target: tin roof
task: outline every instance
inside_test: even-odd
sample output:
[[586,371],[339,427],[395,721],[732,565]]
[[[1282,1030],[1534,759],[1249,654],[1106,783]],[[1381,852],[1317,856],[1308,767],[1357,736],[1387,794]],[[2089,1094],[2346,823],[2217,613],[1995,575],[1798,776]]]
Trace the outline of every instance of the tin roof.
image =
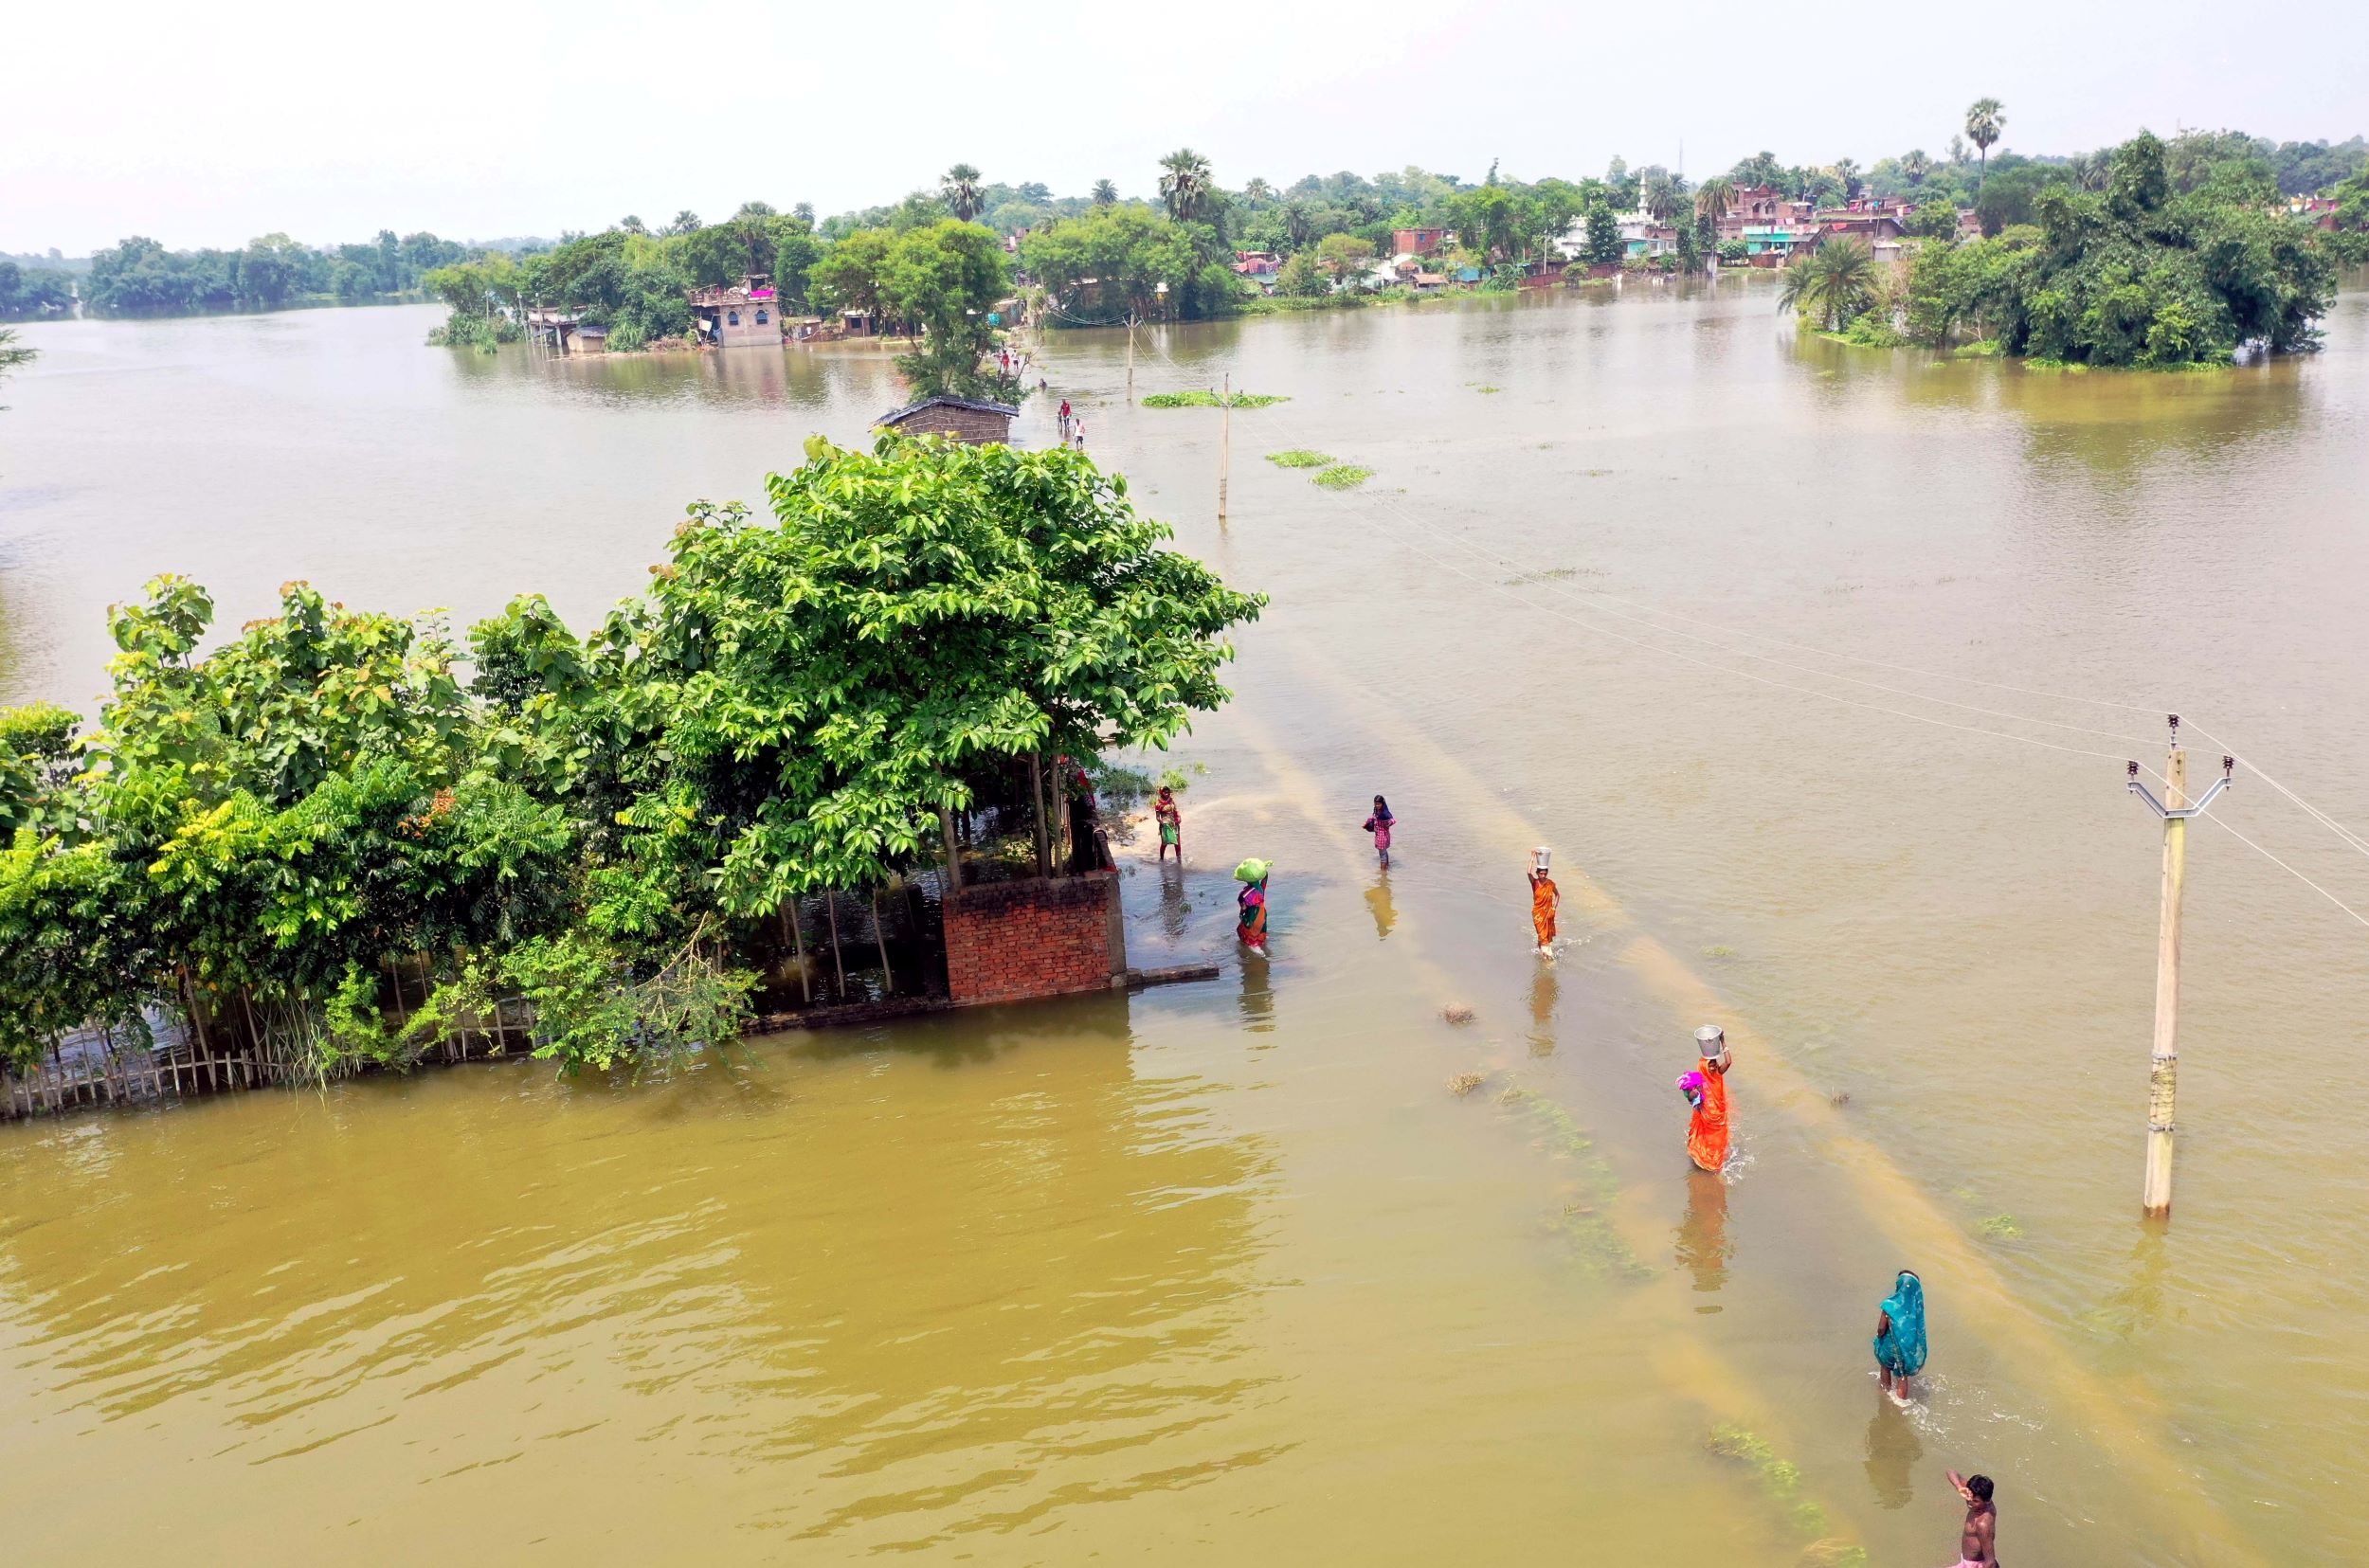
[[980,412],[998,414],[1007,418],[1016,417],[1020,410],[1015,406],[988,401],[966,399],[943,394],[925,399],[884,415],[876,423],[876,426],[894,424],[931,407],[947,406]]

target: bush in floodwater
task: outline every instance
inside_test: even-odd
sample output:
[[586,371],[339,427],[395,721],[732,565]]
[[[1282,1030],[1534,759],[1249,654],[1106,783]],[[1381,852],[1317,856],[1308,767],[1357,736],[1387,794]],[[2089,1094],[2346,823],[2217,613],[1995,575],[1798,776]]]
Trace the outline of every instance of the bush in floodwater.
[[1327,455],[1308,449],[1290,449],[1268,454],[1267,460],[1286,469],[1330,467],[1337,460]]
[[1373,471],[1367,468],[1347,464],[1338,464],[1315,475],[1313,482],[1329,490],[1344,491],[1362,485],[1373,477]]
[[2008,1240],[2020,1239],[2024,1235],[2022,1228],[2013,1215],[1999,1214],[1983,1218],[1978,1222],[1978,1229],[1982,1235],[1992,1240]]

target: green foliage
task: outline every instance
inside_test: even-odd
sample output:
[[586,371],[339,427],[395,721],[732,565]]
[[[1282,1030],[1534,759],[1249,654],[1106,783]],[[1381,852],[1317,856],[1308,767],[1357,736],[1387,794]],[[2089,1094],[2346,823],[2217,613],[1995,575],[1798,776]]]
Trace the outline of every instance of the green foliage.
[[[806,466],[770,481],[775,526],[752,527],[744,509],[696,506],[648,591],[579,640],[535,597],[470,631],[474,677],[461,685],[456,650],[437,622],[346,610],[300,582],[284,586],[280,611],[208,651],[211,598],[187,579],[158,577],[140,603],[110,611],[113,691],[86,736],[63,709],[0,711],[0,1065],[25,1062],[86,1022],[140,1033],[146,1008],[201,1008],[216,1029],[268,1043],[324,1076],[360,1066],[407,1066],[427,1044],[490,1018],[499,997],[522,997],[534,1015],[535,1052],[571,1071],[656,1058],[731,1036],[746,1014],[751,977],[735,959],[734,932],[798,892],[876,886],[923,855],[938,813],[1022,754],[1161,747],[1223,699],[1224,633],[1262,605],[1182,556],[1082,455],[886,439],[870,454],[813,444]],[[381,978],[400,965],[429,972],[429,1000],[408,1018],[382,1013]]]
[[1335,460],[1324,454],[1307,449],[1291,449],[1268,454],[1266,460],[1283,468],[1319,468],[1331,466]]
[[1243,393],[1223,394],[1206,388],[1148,394],[1140,400],[1142,406],[1157,408],[1216,407],[1227,405],[1239,408],[1259,408],[1290,400],[1288,395]]
[[390,230],[382,230],[373,243],[340,245],[331,252],[303,244],[281,233],[262,236],[241,250],[170,251],[153,238],[134,237],[94,254],[82,294],[89,314],[110,316],[162,316],[225,310],[273,310],[306,299],[353,298],[417,290],[428,271],[463,261],[464,247],[422,232],[398,240]]
[[1022,264],[1047,288],[1061,319],[1078,324],[1104,324],[1172,315],[1184,319],[1205,318],[1232,308],[1239,294],[1234,274],[1220,261],[1217,230],[1203,223],[1178,220],[1137,205],[1097,206],[1082,216],[1063,219],[1027,236],[1022,243]]
[[1326,469],[1313,477],[1313,482],[1329,490],[1344,491],[1359,487],[1373,477],[1373,470],[1354,465],[1339,464]]
[[1723,265],[1739,265],[1746,262],[1749,255],[1749,244],[1740,237],[1719,241],[1717,247],[1718,258]]
[[[2310,347],[2335,287],[2334,263],[2321,236],[2278,211],[2271,166],[2246,138],[2185,137],[2170,147],[2144,132],[2106,159],[2102,189],[2082,189],[2062,177],[2043,185],[2031,202],[2035,230],[1970,245],[1924,248],[1912,261],[1908,290],[1909,333],[1919,341],[1942,345],[1962,330],[1996,336],[2006,352],[2073,365],[2159,367],[2225,362],[2247,342],[2280,351]],[[1985,200],[2023,171],[2016,169],[1992,180]]]
[[1821,244],[1807,257],[1796,259],[1786,266],[1779,298],[1780,309],[1795,309],[1805,321],[1824,331],[1839,332],[1876,302],[1881,288],[1879,270],[1868,246],[1846,239]]
[[1600,201],[1591,205],[1585,214],[1586,243],[1585,256],[1590,264],[1609,265],[1622,261],[1626,245],[1619,232],[1619,221],[1607,204]]
[[1284,262],[1277,275],[1275,286],[1277,293],[1287,297],[1307,299],[1321,297],[1330,291],[1325,270],[1311,254],[1302,253],[1292,257]]
[[70,312],[73,297],[73,277],[63,270],[45,268],[24,268],[15,261],[0,259],[0,321],[40,319],[62,316]]

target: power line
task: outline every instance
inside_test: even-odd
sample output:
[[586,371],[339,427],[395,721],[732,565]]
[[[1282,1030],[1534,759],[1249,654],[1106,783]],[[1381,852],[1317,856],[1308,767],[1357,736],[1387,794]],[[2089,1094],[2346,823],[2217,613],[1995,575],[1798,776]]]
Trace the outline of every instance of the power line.
[[2219,826],[2272,863],[2295,877],[2353,919],[2365,927],[2369,927],[2369,918],[2343,902],[2313,880],[2216,817],[2208,815],[2207,820]]

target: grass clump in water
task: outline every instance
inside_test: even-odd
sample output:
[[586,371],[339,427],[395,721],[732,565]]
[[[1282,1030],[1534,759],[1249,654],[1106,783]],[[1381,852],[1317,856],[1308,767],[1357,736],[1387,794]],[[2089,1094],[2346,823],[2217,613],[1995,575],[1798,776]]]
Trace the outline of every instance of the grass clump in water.
[[1630,1248],[1600,1211],[1619,1195],[1619,1182],[1588,1135],[1559,1104],[1526,1089],[1511,1086],[1498,1098],[1501,1106],[1525,1110],[1546,1128],[1546,1146],[1572,1159],[1586,1189],[1585,1197],[1567,1202],[1556,1228],[1591,1267],[1601,1273],[1636,1281],[1652,1277],[1653,1271]]
[[1346,463],[1328,468],[1314,476],[1314,483],[1331,490],[1346,491],[1361,485],[1373,477],[1373,470]]
[[1290,449],[1268,454],[1267,460],[1286,469],[1311,468],[1323,468],[1332,466],[1337,460],[1328,455],[1307,449]]
[[1701,950],[1703,958],[1714,960],[1723,960],[1732,958],[1735,954],[1735,949],[1730,946],[1723,944],[1716,944],[1704,946]]
[[1863,1568],[1868,1559],[1864,1548],[1828,1535],[1825,1512],[1816,1501],[1803,1495],[1799,1468],[1776,1454],[1766,1440],[1737,1423],[1720,1423],[1709,1432],[1705,1444],[1711,1453],[1745,1466],[1754,1471],[1764,1492],[1781,1507],[1797,1535],[1811,1539],[1801,1560],[1827,1568]]
[[1259,408],[1289,400],[1285,395],[1240,393],[1225,396],[1214,391],[1202,389],[1148,394],[1141,401],[1143,406],[1159,408],[1232,406],[1239,408]]
[[2023,1238],[2024,1232],[2018,1221],[2010,1214],[1998,1214],[1980,1220],[1977,1227],[1982,1235],[1992,1240],[2012,1240]]

